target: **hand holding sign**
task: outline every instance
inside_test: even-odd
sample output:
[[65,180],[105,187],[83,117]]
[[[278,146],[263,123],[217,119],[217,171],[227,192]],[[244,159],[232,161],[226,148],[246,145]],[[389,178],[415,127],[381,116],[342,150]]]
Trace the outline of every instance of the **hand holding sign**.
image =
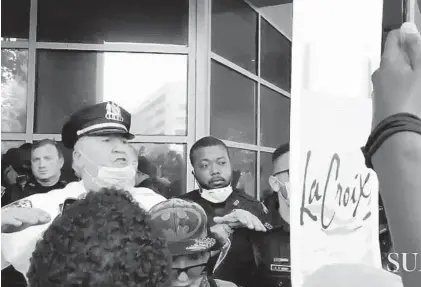
[[404,112],[413,114],[421,118],[421,98],[418,92],[421,88],[421,82],[419,79],[421,76],[421,37],[414,23],[404,23],[400,30],[395,30],[390,32],[386,41],[380,68],[373,74],[372,79],[374,88],[373,111],[373,128],[384,119],[391,115]]
[[256,216],[249,212],[245,210],[241,209],[235,209],[230,213],[222,217],[215,217],[214,220],[215,223],[226,224],[232,228],[236,228],[240,227],[247,228],[252,230],[261,231],[266,231],[266,229],[260,220]]
[[2,209],[1,214],[1,233],[11,233],[20,231],[30,226],[39,225],[47,223],[51,220],[50,216],[44,211],[40,209],[34,208],[12,207],[8,208]]

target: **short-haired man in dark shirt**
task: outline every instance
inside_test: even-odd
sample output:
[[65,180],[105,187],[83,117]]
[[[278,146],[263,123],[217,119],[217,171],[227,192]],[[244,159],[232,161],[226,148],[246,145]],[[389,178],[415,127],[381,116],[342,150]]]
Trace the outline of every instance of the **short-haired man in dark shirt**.
[[219,139],[212,137],[204,137],[196,142],[190,150],[190,159],[199,188],[181,196],[181,198],[197,202],[207,213],[209,229],[218,237],[225,231],[231,239],[231,247],[224,260],[223,264],[219,266],[214,274],[215,278],[232,282],[239,286],[246,287],[254,287],[252,279],[256,270],[256,265],[251,240],[253,231],[264,231],[271,228],[268,218],[267,209],[258,201],[241,190],[234,189],[231,184],[233,171],[227,146]]
[[37,193],[46,193],[52,190],[64,188],[67,183],[62,177],[61,170],[63,166],[64,162],[63,152],[55,141],[50,139],[44,139],[33,144],[31,151],[31,164],[32,176],[25,185],[22,193],[20,197],[14,199],[14,201]]
[[265,233],[257,233],[255,239],[255,251],[258,264],[258,274],[256,277],[256,285],[268,287],[291,287],[290,236],[289,229],[290,215],[290,208],[289,169],[289,142],[278,147],[273,154],[272,159],[272,174],[269,179],[269,183],[273,192],[268,197],[264,199],[264,203],[267,207],[271,216],[271,221],[273,225],[273,229]]

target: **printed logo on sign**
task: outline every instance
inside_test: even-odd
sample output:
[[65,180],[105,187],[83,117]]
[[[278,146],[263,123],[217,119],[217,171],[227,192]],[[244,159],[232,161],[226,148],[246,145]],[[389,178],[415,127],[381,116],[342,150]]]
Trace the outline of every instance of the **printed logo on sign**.
[[388,261],[390,264],[387,265],[387,269],[389,272],[398,273],[402,271],[409,272],[421,272],[421,257],[420,253],[389,253],[387,257]]
[[[305,218],[309,218],[314,222],[320,222],[322,230],[328,234],[347,234],[362,227],[362,222],[356,220],[362,219],[364,221],[371,217],[371,212],[363,210],[361,215],[361,206],[367,204],[371,198],[371,191],[366,188],[371,178],[370,173],[363,174],[359,173],[355,175],[353,183],[349,185],[344,185],[339,180],[341,172],[341,160],[338,154],[334,154],[331,159],[326,178],[322,183],[316,179],[307,179],[311,158],[312,152],[308,150],[307,155],[304,176],[303,188],[300,212],[300,224],[302,227],[305,223]],[[352,214],[349,218],[337,217],[337,211],[341,208],[350,210]]]
[[108,102],[106,106],[106,113],[105,117],[110,120],[113,120],[122,122],[124,121],[122,116],[120,107],[116,104],[112,102]]

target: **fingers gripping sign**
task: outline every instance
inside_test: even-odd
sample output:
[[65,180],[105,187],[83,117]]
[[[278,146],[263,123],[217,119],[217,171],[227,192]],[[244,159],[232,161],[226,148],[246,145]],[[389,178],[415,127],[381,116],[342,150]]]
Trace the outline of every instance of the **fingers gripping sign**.
[[374,116],[373,119],[373,128],[379,124],[384,119],[394,114],[401,113],[410,113],[420,117],[421,115],[421,99],[417,92],[420,88],[421,83],[418,79],[421,72],[421,37],[414,23],[404,23],[401,28],[390,32],[386,41],[381,63],[380,67],[373,75],[372,79],[374,88],[373,109]]
[[241,209],[234,209],[232,212],[222,217],[215,217],[214,219],[215,223],[220,224],[226,224],[232,228],[247,228],[252,230],[261,231],[266,231],[265,227],[259,219],[259,218],[248,211]]

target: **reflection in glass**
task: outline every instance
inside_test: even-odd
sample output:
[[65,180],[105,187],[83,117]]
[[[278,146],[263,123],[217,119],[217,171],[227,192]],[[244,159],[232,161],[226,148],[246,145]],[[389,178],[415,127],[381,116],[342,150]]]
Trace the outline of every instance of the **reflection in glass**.
[[256,143],[256,113],[255,104],[256,86],[255,82],[226,67],[215,62],[212,62],[211,83],[211,97],[210,101],[211,105],[211,114],[210,123],[211,135],[223,139],[231,141],[254,144]]
[[26,126],[26,105],[27,93],[28,51],[26,50],[10,49],[1,49],[1,114],[2,118],[1,127],[1,131],[5,133],[10,132],[25,132]]
[[211,43],[213,52],[227,59],[252,73],[256,73],[257,63],[257,27],[258,15],[250,6],[243,1],[233,0],[212,0],[212,26],[211,30],[212,36]]
[[261,120],[261,145],[274,148],[289,141],[290,135],[290,99],[262,85],[261,88],[260,104],[261,114],[260,112]]
[[266,21],[267,20],[262,19],[261,26],[261,77],[268,81],[289,92],[291,89],[291,61],[292,45],[290,41]]
[[38,41],[55,42],[94,43],[114,42],[125,43],[151,43],[166,44],[187,45],[188,29],[189,0],[127,0],[113,1],[91,0],[87,1],[83,0],[43,0],[38,2],[38,14],[37,33]]
[[262,152],[260,154],[260,200],[262,200],[272,192],[268,182],[269,177],[272,175],[272,153]]
[[150,178],[157,179],[159,188],[159,190],[164,197],[168,198],[186,193],[186,147],[184,144],[140,143],[131,143],[138,153],[139,157],[143,157],[147,159],[147,161],[143,161],[141,168],[142,173],[147,173]]
[[54,51],[40,50],[37,57],[37,80],[35,115],[35,133],[60,133],[63,125],[69,115],[82,107],[104,101],[114,101],[129,111],[132,115],[132,121],[131,132],[135,134],[152,135],[186,135],[187,115],[187,56],[183,55],[132,53],[110,53]]
[[229,151],[231,159],[231,165],[234,173],[240,173],[239,179],[234,187],[238,189],[244,190],[249,195],[256,198],[256,152],[248,150],[241,149],[229,147]]
[[29,38],[29,31],[30,9],[30,0],[1,0],[1,41],[13,41],[27,39]]

